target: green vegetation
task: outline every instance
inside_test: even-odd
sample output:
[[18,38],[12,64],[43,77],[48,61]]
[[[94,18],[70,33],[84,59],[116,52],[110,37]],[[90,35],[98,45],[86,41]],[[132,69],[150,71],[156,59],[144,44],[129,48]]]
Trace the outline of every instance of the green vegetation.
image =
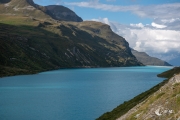
[[170,78],[171,77],[176,74],[180,73],[180,67],[174,67],[174,68],[168,71],[166,71],[158,75],[158,77]]
[[[4,0],[0,2],[0,71],[0,77],[12,75],[23,74],[36,73],[40,71],[63,68],[85,67],[89,67],[128,66],[137,66],[142,65],[132,54],[130,50],[129,45],[125,40],[125,39],[113,33],[109,26],[101,23],[89,21],[83,22],[79,22],[83,20],[79,17],[72,11],[65,7],[53,5],[44,7],[36,4],[31,0]],[[60,11],[66,12],[67,16],[63,16]],[[80,21],[78,22],[66,22],[68,21]],[[62,19],[67,21],[58,21],[59,19],[62,20]],[[10,4],[4,4],[10,2]]]
[[159,94],[158,94],[156,98],[157,99],[158,99],[165,94],[164,92]]
[[[126,113],[131,109],[140,103],[144,101],[151,95],[157,91],[169,81],[168,79],[167,79],[155,86],[149,90],[145,92],[141,93],[141,94],[128,101],[126,101],[122,104],[117,107],[110,112],[105,113],[101,116],[96,120],[114,120],[120,117]],[[170,78],[171,77],[175,74],[180,73],[180,67],[176,67],[172,69],[163,73],[159,74],[158,76]],[[153,99],[153,100],[158,99],[161,97],[165,95],[165,93],[163,92],[161,93],[160,93],[154,98]],[[131,116],[133,116],[132,119],[135,119],[134,115],[137,113],[135,113]],[[154,101],[150,100],[149,101],[150,104]],[[176,86],[180,84],[175,84]],[[176,94],[174,95],[172,96],[174,96],[178,95]],[[176,100],[179,101],[179,99]]]
[[[77,27],[70,23],[55,23],[48,21],[44,21],[36,19],[32,19],[28,17],[13,16],[9,16],[1,15],[0,22],[0,64],[1,70],[0,75],[1,77],[5,76],[23,74],[36,73],[40,71],[62,68],[87,67],[93,67],[124,66],[132,66],[141,65],[132,54],[128,51],[129,47],[124,44],[125,40],[121,40],[121,45],[114,43],[108,39],[101,37],[103,35],[94,35],[93,37],[91,33],[81,29]],[[107,29],[111,35],[113,32],[109,29]],[[105,24],[98,23],[99,27]],[[118,41],[118,37],[114,40]],[[124,48],[122,51],[122,45]]]

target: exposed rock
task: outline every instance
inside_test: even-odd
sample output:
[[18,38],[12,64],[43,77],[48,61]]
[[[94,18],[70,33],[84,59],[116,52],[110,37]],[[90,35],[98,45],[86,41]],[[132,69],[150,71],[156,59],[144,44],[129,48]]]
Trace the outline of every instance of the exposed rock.
[[[36,4],[31,0],[12,0],[9,2],[0,4],[0,22],[1,20],[0,29],[0,43],[1,41],[0,50],[1,51],[0,58],[0,66],[14,68],[12,67],[24,69],[32,71],[38,71],[61,68],[86,67],[107,67],[132,66],[139,66],[143,65],[132,54],[128,42],[122,37],[116,34],[112,31],[108,25],[98,22],[91,21],[87,21],[81,22],[83,20],[77,16],[74,12],[65,7],[61,6],[53,5],[44,7]],[[10,60],[10,58],[17,58],[17,60]],[[6,24],[11,22],[11,25]],[[67,22],[72,21],[74,22]]]
[[180,89],[180,74],[177,74],[175,75],[169,79],[168,83],[161,87],[162,88],[150,96],[144,101],[130,110],[125,114],[116,120],[130,120],[132,117],[132,115],[136,114],[136,116],[133,116],[138,120],[150,120],[148,119],[155,120],[180,120],[180,99],[179,95]]

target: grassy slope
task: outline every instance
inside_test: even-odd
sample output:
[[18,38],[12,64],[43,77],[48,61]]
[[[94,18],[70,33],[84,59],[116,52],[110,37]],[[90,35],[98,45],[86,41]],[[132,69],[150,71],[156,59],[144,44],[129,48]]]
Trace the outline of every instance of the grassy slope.
[[[122,104],[118,106],[110,112],[105,113],[101,116],[96,120],[114,120],[120,117],[126,113],[131,109],[137,105],[138,104],[144,101],[151,95],[157,91],[168,82],[168,78],[167,80],[165,80],[161,83],[155,86],[149,90],[145,92],[144,92],[139,95],[128,101],[126,101]],[[175,74],[176,74],[180,73],[180,67],[177,67],[170,70],[158,75],[158,76],[163,77],[169,78],[173,76]],[[132,119],[135,119],[134,116]],[[130,119],[132,118],[128,118]]]
[[52,20],[53,22],[53,19],[48,15],[43,12],[39,9],[45,9],[42,5],[41,8],[37,9],[33,6],[29,4],[26,0],[10,0],[10,2],[6,3],[7,4],[3,3],[1,4],[0,2],[0,14],[14,16],[23,16],[35,18],[47,20]]
[[[97,67],[99,66],[103,67],[114,66],[130,66],[141,65],[129,51],[128,46],[118,43],[118,44],[104,38],[97,34],[92,35],[91,33],[83,30],[77,27],[70,23],[57,22],[56,23],[34,19],[28,17],[14,16],[0,15],[0,48],[1,52],[0,57],[0,65],[1,69],[0,76],[4,76],[13,75],[24,73],[35,73],[41,71],[60,68],[83,67],[89,66],[93,67]],[[123,43],[124,40],[120,41]]]
[[168,71],[162,73],[157,76],[159,77],[170,78],[171,77],[175,74],[179,74],[180,72],[180,67],[174,67],[174,68]]
[[[166,77],[170,78],[168,83],[161,87],[161,89],[151,95],[147,100],[143,101],[143,103],[136,108],[135,107],[136,111],[131,112],[126,116],[126,120],[141,120],[145,118],[149,120],[153,119],[156,120],[179,120],[180,118],[180,82],[179,84],[180,76],[180,67],[177,67],[173,69],[160,74],[162,77]],[[154,114],[156,113],[159,108],[159,112],[161,115]],[[170,112],[171,111],[173,112]]]
[[[1,68],[0,76],[6,76],[20,74],[34,73],[45,70],[49,69],[53,69],[55,66],[50,63],[47,63],[47,62],[44,55],[38,50],[40,50],[38,44],[39,42],[43,45],[44,42],[48,42],[44,39],[44,34],[48,34],[50,35],[49,39],[55,40],[56,39],[55,34],[49,32],[44,30],[37,27],[38,23],[36,21],[34,22],[30,19],[26,17],[13,17],[11,18],[10,16],[4,17],[1,16],[1,22],[6,23],[4,24],[0,24],[0,48],[1,52],[0,57],[0,70]],[[52,48],[45,47],[48,49],[46,49],[47,51]],[[32,48],[32,46],[38,48]]]

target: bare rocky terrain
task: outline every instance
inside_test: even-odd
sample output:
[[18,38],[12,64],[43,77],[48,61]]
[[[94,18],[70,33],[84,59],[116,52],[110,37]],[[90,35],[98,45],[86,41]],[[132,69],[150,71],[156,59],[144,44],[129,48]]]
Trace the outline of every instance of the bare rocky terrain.
[[144,101],[134,107],[125,114],[116,120],[180,120],[180,74],[175,74],[174,76],[169,79],[168,83],[167,83],[158,90],[158,91],[154,93],[150,96]]

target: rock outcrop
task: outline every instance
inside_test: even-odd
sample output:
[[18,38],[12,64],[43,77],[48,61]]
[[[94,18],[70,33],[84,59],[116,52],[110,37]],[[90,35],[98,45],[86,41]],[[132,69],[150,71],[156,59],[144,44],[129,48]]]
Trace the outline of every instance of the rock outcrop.
[[130,110],[124,115],[117,119],[118,120],[129,120],[133,119],[140,120],[179,120],[180,118],[180,74],[174,74],[174,76],[169,79],[168,83],[167,83],[156,92],[150,96],[144,101],[137,105],[132,109]]

